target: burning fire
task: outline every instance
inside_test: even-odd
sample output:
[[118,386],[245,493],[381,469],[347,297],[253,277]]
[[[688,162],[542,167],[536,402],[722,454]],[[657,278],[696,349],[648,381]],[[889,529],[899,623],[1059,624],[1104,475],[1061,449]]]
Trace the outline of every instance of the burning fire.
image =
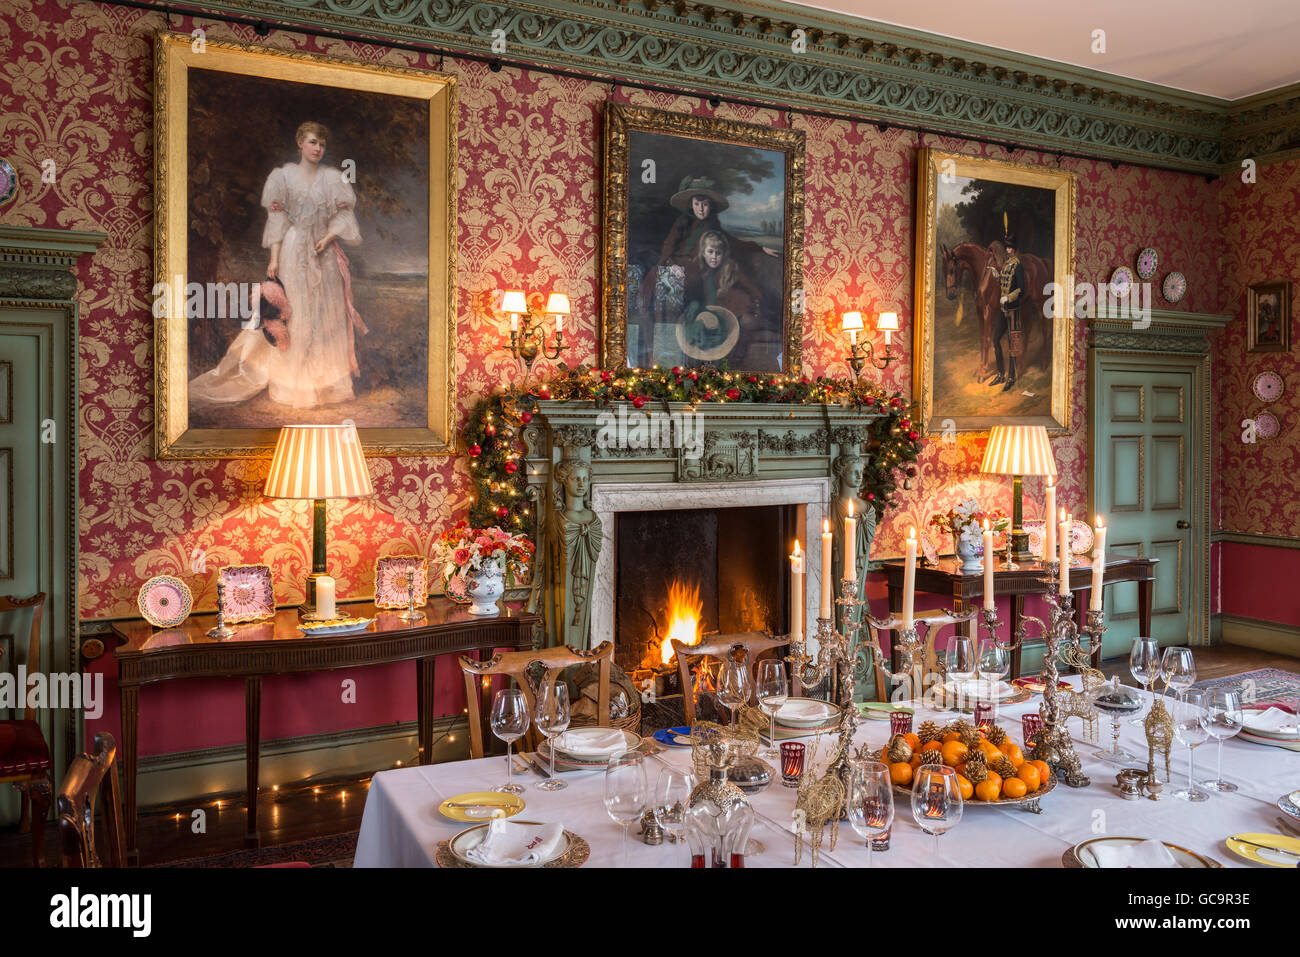
[[699,632],[703,606],[700,596],[698,583],[689,587],[675,579],[669,587],[669,622],[666,636],[661,645],[661,659],[664,666],[675,658],[671,642],[674,638],[685,644],[697,644],[701,638]]

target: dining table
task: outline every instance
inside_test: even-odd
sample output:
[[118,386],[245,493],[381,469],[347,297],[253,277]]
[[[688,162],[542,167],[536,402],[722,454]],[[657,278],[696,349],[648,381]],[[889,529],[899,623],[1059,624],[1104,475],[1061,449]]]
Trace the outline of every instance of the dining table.
[[[967,800],[958,824],[936,840],[913,820],[909,792],[895,788],[895,815],[888,849],[868,852],[865,840],[842,821],[832,847],[830,825],[824,831],[817,867],[1062,867],[1064,855],[1082,841],[1107,836],[1154,838],[1185,849],[1227,867],[1263,867],[1228,850],[1224,839],[1239,833],[1279,833],[1277,799],[1300,788],[1300,751],[1254,744],[1233,737],[1223,742],[1222,777],[1238,786],[1237,792],[1211,792],[1207,801],[1192,804],[1171,795],[1187,781],[1188,750],[1175,740],[1170,753],[1173,782],[1166,783],[1160,800],[1122,798],[1115,776],[1123,767],[1146,767],[1148,750],[1142,728],[1120,719],[1120,744],[1143,758],[1118,767],[1103,761],[1095,753],[1112,743],[1111,718],[1101,715],[1096,743],[1082,739],[1082,718],[1070,718],[1068,725],[1090,785],[1072,789],[1060,781],[1038,801],[1039,812]],[[437,867],[437,846],[470,825],[442,817],[439,803],[466,792],[487,791],[505,782],[507,767],[503,755],[479,759],[381,771],[370,782],[354,863],[358,867]],[[690,858],[685,843],[644,844],[633,825],[624,851],[620,826],[605,813],[602,771],[561,772],[566,789],[546,792],[534,786],[544,779],[534,770],[514,777],[524,787],[525,808],[515,820],[561,824],[591,845],[587,867],[686,867]],[[794,814],[797,790],[782,785],[778,759],[766,758],[773,767],[772,784],[748,796],[755,813],[751,838],[764,848],[745,857],[745,867],[795,867]],[[642,742],[649,789],[664,768],[689,769],[690,747],[664,747],[648,737]],[[995,719],[1013,742],[1023,745],[1021,715],[1039,710],[1042,695],[1035,694],[1026,702],[999,705]],[[863,717],[858,723],[854,745],[880,748],[890,737],[890,721]],[[896,703],[914,710],[913,728],[928,720],[945,723],[963,716],[931,700]],[[837,742],[833,732],[802,739],[813,769],[825,769]],[[1216,742],[1212,739],[1195,749],[1197,780],[1216,776]],[[798,867],[812,867],[809,843],[805,837]],[[1077,688],[1081,676],[1063,678]],[[1166,781],[1161,758],[1159,780]]]

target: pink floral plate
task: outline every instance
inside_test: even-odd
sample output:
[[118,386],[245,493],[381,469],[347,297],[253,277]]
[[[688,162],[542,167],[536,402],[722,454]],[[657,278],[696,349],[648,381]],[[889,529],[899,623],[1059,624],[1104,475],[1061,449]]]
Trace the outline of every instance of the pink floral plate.
[[1284,383],[1282,378],[1276,371],[1265,371],[1255,377],[1252,388],[1255,395],[1263,402],[1274,402],[1284,394]]
[[1044,533],[1045,522],[1040,520],[1023,521],[1022,527],[1028,535],[1028,545],[1030,553],[1041,559],[1044,542]]
[[227,566],[219,571],[219,580],[224,583],[225,623],[230,624],[265,620],[275,616],[275,597],[271,569],[265,564]]
[[1181,300],[1186,291],[1187,284],[1185,276],[1180,272],[1175,271],[1167,274],[1162,285],[1162,294],[1168,302],[1175,303]]
[[168,628],[179,624],[187,618],[192,608],[193,600],[191,591],[183,581],[175,577],[163,575],[152,578],[145,583],[138,592],[137,603],[142,616],[155,627]]
[[1143,280],[1150,279],[1157,271],[1159,260],[1158,252],[1154,248],[1148,247],[1140,251],[1136,260],[1136,269],[1138,277]]
[[6,205],[15,195],[18,187],[18,178],[14,167],[6,160],[0,158],[0,206]]
[[1134,281],[1133,271],[1128,266],[1118,266],[1113,271],[1110,278],[1112,293],[1118,298],[1124,298],[1128,296]]
[[427,604],[428,588],[428,560],[418,556],[395,556],[376,559],[374,604],[377,609],[399,610],[408,608],[412,584],[412,574],[416,608]]
[[1256,415],[1255,420],[1256,433],[1258,437],[1269,439],[1277,436],[1280,430],[1280,422],[1272,412],[1264,411]]
[[1093,548],[1095,543],[1095,536],[1092,526],[1085,521],[1074,519],[1071,525],[1071,550],[1073,554],[1078,555],[1088,554]]

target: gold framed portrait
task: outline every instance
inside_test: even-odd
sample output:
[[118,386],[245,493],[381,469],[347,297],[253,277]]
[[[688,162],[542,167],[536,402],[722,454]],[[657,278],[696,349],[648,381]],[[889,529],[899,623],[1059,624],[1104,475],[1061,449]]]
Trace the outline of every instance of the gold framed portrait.
[[1291,281],[1286,280],[1254,284],[1247,288],[1247,352],[1289,352],[1291,344]]
[[913,370],[914,394],[925,432],[984,432],[998,424],[1043,425],[1054,435],[1070,432],[1074,304],[1073,290],[1076,178],[1066,171],[923,149],[919,155]]
[[355,423],[367,455],[420,455],[452,452],[455,264],[456,78],[426,71],[163,33],[155,37],[155,283],[151,293],[155,330],[155,452],[159,459],[268,457],[283,424]]
[[601,359],[605,368],[692,367],[713,365],[750,373],[800,374],[802,364],[804,185],[805,155],[804,132],[610,103],[605,114],[604,240]]

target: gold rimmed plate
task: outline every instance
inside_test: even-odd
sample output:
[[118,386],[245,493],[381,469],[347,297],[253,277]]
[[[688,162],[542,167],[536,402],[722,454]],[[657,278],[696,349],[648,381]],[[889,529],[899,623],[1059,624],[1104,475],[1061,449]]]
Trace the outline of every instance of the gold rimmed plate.
[[[1146,838],[1117,836],[1096,838],[1077,844],[1062,855],[1062,862],[1065,867],[1070,868],[1096,869],[1098,864],[1090,848],[1102,843],[1123,844],[1139,844]],[[1222,868],[1220,863],[1182,847],[1162,841],[1181,868]]]
[[[525,809],[525,801],[521,796],[504,792],[484,791],[486,792],[470,792],[454,796],[443,801],[438,808],[439,813],[451,820],[468,823],[481,823],[495,816],[499,810],[505,818],[515,817]],[[469,807],[454,807],[450,805],[474,805]]]
[[1300,863],[1300,839],[1272,833],[1240,833],[1227,838],[1224,843],[1232,852],[1252,862],[1274,867],[1295,869]]
[[[439,843],[435,858],[440,867],[461,867],[478,868],[491,867],[469,860],[467,852],[485,839],[489,825],[485,823],[465,830],[448,841]],[[528,868],[555,867],[573,868],[582,866],[590,855],[590,846],[584,839],[565,828],[560,846],[554,855],[546,861],[524,866]],[[519,820],[519,824],[536,825],[541,822]]]

